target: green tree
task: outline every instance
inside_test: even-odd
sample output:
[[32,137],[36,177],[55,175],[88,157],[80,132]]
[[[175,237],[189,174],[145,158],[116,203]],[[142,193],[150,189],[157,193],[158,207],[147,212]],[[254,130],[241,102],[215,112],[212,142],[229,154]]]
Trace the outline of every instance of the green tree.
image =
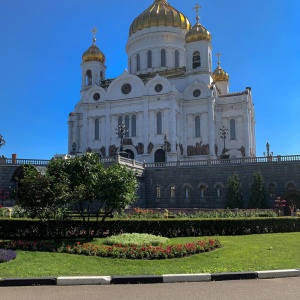
[[23,165],[23,173],[24,177],[19,182],[19,187],[17,193],[18,203],[22,208],[26,214],[33,218],[38,218],[42,220],[59,219],[62,215],[61,209],[65,207],[67,203],[67,192],[68,184],[65,178],[60,178],[47,173],[45,174],[40,173],[33,165]]
[[[133,202],[136,198],[137,181],[134,172],[124,166],[115,164],[105,169],[101,162],[97,154],[88,153],[86,155],[67,160],[58,159],[50,161],[45,175],[41,174],[32,166],[24,166],[24,179],[20,180],[20,189],[18,193],[19,203],[21,207],[31,212],[32,217],[38,217],[37,212],[44,212],[49,211],[48,220],[51,211],[69,209],[76,210],[82,218],[86,233],[86,240],[92,239],[97,232],[102,222],[117,209],[122,209]],[[96,222],[92,222],[91,217],[95,218]]]
[[228,177],[227,182],[227,187],[226,200],[225,207],[230,209],[239,208],[243,208],[244,204],[242,191],[241,189],[241,185],[239,177],[237,173],[235,173]]
[[253,174],[251,186],[250,191],[249,204],[249,208],[259,209],[263,209],[268,208],[268,204],[265,191],[265,186],[264,179],[261,173],[259,171]]

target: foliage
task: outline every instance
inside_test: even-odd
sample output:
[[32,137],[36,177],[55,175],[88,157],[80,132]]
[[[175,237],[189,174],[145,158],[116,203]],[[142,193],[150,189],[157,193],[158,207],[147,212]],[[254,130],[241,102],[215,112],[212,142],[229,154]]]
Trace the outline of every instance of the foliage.
[[[195,211],[192,213],[188,213],[180,211],[178,212],[168,212],[169,217],[177,219],[188,218],[192,219],[203,218],[215,219],[218,218],[241,218],[264,217],[275,217],[278,215],[275,211],[271,209],[267,210],[251,209],[244,210],[236,209],[232,210],[226,209],[215,209],[217,210],[205,211]],[[161,219],[165,218],[163,211],[159,211],[148,209],[134,208],[132,212],[128,212],[122,211],[118,212],[114,212],[114,218],[119,219]]]
[[31,165],[24,165],[23,170],[24,178],[19,181],[19,186],[17,194],[19,205],[29,217],[44,220],[56,219],[61,218],[61,209],[67,205],[67,197],[66,199],[68,183],[66,178],[62,176],[57,176],[57,174],[49,172],[49,169],[45,175],[37,171],[35,167]]
[[235,173],[228,177],[227,182],[227,189],[225,207],[230,209],[237,208],[243,208],[244,205],[243,200],[243,196],[241,188],[241,185],[239,177],[237,173]]
[[[218,239],[210,239],[201,241],[191,242],[186,244],[168,245],[164,247],[161,245],[157,246],[143,245],[122,245],[118,244],[110,246],[102,244],[98,245],[78,242],[74,245],[69,245],[65,246],[64,244],[59,247],[56,243],[42,242],[26,242],[22,241],[14,242],[8,242],[0,243],[1,247],[9,247],[17,250],[30,251],[45,251],[75,254],[82,254],[90,256],[94,256],[118,258],[137,259],[162,259],[183,257],[199,253],[211,251],[222,246]],[[1,258],[1,252],[0,254],[0,260]]]
[[16,252],[11,250],[0,249],[0,263],[7,262],[16,258]]
[[142,246],[140,245],[149,246],[157,246],[163,244],[165,244],[170,239],[159,236],[148,234],[143,234],[133,233],[131,234],[123,234],[115,236],[107,237],[104,242],[104,244],[108,245],[112,245],[133,246]]
[[[256,217],[250,218],[203,219],[138,219],[134,220],[128,219],[122,219],[118,220],[114,219],[103,222],[95,234],[96,237],[102,237],[103,233],[111,235],[117,235],[123,233],[145,233],[167,237],[200,236],[229,235],[241,235],[282,232],[295,232],[300,231],[300,218],[282,217]],[[81,220],[51,221],[47,222],[48,226],[43,226],[43,222],[38,220],[20,219],[0,219],[0,238],[5,239],[40,239],[86,238],[85,226]],[[92,227],[97,225],[97,221],[91,220]]]
[[253,174],[251,187],[250,190],[249,204],[249,208],[253,208],[264,209],[268,208],[268,204],[266,196],[264,179],[261,173],[262,172],[257,172]]
[[[79,213],[83,221],[87,239],[91,239],[97,233],[99,226],[98,221],[102,221],[116,209],[123,209],[134,201],[136,197],[137,182],[134,172],[125,167],[115,164],[105,169],[100,162],[97,154],[88,153],[86,155],[67,160],[59,159],[50,161],[45,174],[41,174],[32,166],[24,166],[24,179],[20,179],[20,187],[18,191],[18,202],[21,208],[33,218],[39,217],[41,220],[62,219],[65,211],[68,209],[75,210]],[[96,218],[96,223],[91,221],[91,215]]]

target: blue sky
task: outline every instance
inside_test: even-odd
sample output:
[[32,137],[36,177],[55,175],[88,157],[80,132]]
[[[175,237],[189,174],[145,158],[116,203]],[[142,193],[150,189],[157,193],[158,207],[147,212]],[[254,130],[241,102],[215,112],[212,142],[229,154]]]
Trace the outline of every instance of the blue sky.
[[[127,66],[125,47],[131,22],[154,1],[152,0],[112,0],[108,1],[98,0],[1,0],[0,21],[0,132],[6,140],[6,145],[0,149],[0,154],[9,157],[16,152],[19,158],[30,158],[49,159],[57,153],[67,153],[67,117],[80,98],[81,72],[80,66],[82,53],[91,45],[92,37],[90,30],[96,26],[99,30],[97,34],[97,45],[106,55],[107,79],[120,75]],[[256,118],[257,156],[262,156],[268,140],[275,155],[285,155],[300,154],[299,125],[300,97],[298,92],[300,67],[300,0],[254,0],[250,1],[232,0],[205,0],[198,3],[203,6],[200,12],[200,22],[212,33],[213,53],[222,52],[221,66],[230,76],[230,92],[241,92],[248,86],[252,87],[253,99],[255,104]],[[192,7],[196,5],[196,0],[169,0],[169,3],[187,16],[194,25],[195,13]],[[217,67],[216,56],[212,66]]]

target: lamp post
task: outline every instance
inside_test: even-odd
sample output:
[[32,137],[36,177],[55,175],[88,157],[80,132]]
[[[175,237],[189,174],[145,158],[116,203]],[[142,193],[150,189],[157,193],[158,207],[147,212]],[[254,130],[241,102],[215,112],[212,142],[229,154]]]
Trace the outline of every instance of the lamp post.
[[226,151],[225,143],[226,139],[226,135],[227,136],[229,131],[228,129],[224,127],[224,124],[222,128],[220,128],[220,136],[223,141],[223,145],[224,144],[222,153],[221,158],[225,158],[223,159],[229,158],[229,155],[225,155]]
[[[124,123],[120,123],[118,126],[118,129],[115,129],[117,135],[120,139],[120,150],[119,152],[121,156],[121,153],[124,154],[123,149],[123,143],[125,135],[128,131],[126,128]],[[127,158],[128,154],[126,152],[126,155],[122,155],[122,156],[126,156]]]
[[5,145],[6,142],[5,141],[2,135],[0,133],[0,150],[1,148],[1,147]]

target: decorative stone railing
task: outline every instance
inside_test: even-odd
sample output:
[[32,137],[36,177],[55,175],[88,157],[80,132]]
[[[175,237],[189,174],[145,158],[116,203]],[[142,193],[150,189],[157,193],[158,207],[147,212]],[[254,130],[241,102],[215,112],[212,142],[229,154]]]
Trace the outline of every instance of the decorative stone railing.
[[[230,159],[217,159],[199,160],[179,161],[169,162],[149,163],[145,163],[137,161],[133,159],[126,158],[119,155],[115,157],[105,157],[100,159],[104,164],[115,163],[115,162],[132,167],[136,169],[142,170],[146,168],[158,168],[181,167],[206,166],[215,166],[227,164],[229,165],[246,164],[276,163],[287,162],[293,163],[294,162],[300,162],[300,155],[277,156],[263,157],[246,157]],[[18,165],[27,164],[42,166],[46,166],[49,162],[49,160],[33,159],[22,159],[4,158],[0,158],[0,164]]]
[[290,162],[291,163],[296,162],[300,162],[300,155],[295,155],[283,156],[277,155],[279,156],[261,157],[246,157],[230,159],[213,159],[205,160],[183,161],[168,162],[152,163],[145,163],[144,166],[146,168],[158,168],[181,167],[204,166],[215,166],[227,164],[229,165],[246,164],[251,164],[272,163]]

